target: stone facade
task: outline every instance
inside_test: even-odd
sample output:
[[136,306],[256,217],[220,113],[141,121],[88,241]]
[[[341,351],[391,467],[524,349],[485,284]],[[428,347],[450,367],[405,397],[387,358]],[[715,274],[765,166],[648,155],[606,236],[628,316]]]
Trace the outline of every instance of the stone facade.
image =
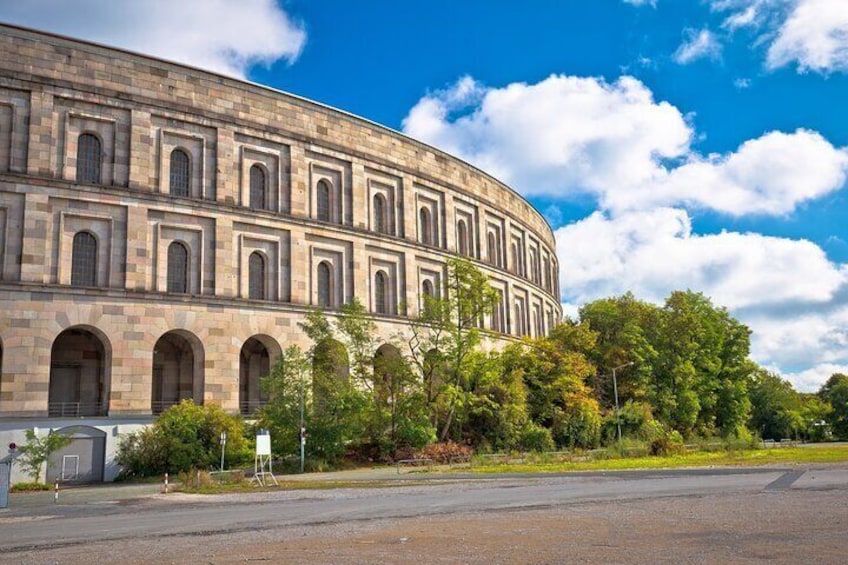
[[118,421],[146,416],[183,397],[216,404],[234,412],[261,400],[254,381],[281,349],[291,344],[308,345],[297,324],[309,307],[324,305],[329,312],[356,297],[372,312],[382,336],[403,332],[406,316],[416,313],[423,292],[440,293],[447,258],[461,252],[486,272],[503,298],[497,313],[485,322],[493,342],[514,336],[543,334],[561,318],[554,236],[542,216],[514,191],[483,172],[447,154],[364,119],[275,90],[143,56],[19,28],[0,26],[0,308],[0,419],[91,417]]

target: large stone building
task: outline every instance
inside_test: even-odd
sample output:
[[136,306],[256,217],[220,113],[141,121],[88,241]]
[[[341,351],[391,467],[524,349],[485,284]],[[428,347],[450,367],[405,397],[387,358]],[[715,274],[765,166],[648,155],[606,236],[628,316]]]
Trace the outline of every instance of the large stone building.
[[309,307],[333,309],[356,297],[372,312],[382,336],[403,331],[405,318],[420,307],[421,295],[442,293],[446,259],[459,253],[488,273],[502,300],[486,324],[492,340],[545,333],[560,318],[554,234],[540,214],[513,190],[469,164],[365,119],[275,90],[124,51],[24,29],[0,25],[0,439],[22,441],[24,428],[46,430],[75,426],[77,447],[51,466],[51,474],[109,480],[116,472],[109,459],[117,437],[184,397],[247,413],[262,402],[257,379],[287,344],[308,345],[297,324]]

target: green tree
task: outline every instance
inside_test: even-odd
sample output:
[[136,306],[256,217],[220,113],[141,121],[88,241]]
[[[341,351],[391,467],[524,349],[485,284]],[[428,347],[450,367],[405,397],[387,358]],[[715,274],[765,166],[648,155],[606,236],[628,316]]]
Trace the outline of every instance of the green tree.
[[801,410],[801,399],[790,383],[779,376],[759,368],[752,377],[750,385],[751,413],[750,426],[755,432],[760,433],[762,438],[779,440],[785,438],[796,438],[804,426]]
[[15,460],[30,476],[35,483],[41,482],[42,473],[41,471],[44,463],[48,461],[51,455],[55,452],[65,447],[71,443],[72,437],[55,432],[50,432],[45,436],[39,437],[33,430],[29,429],[25,432],[27,443],[19,447],[20,456]]
[[479,348],[481,341],[480,325],[484,317],[491,313],[498,299],[497,292],[491,287],[487,276],[469,261],[459,258],[448,259],[446,282],[442,298],[424,296],[424,310],[411,321],[408,345],[412,363],[421,376],[434,427],[440,430],[439,435],[440,440],[459,437],[459,430],[454,421],[457,411],[465,401],[467,391],[463,385],[468,382],[468,371],[473,367],[468,358]]
[[658,307],[636,299],[630,292],[618,297],[600,299],[585,305],[579,310],[579,320],[587,325],[596,335],[596,345],[586,354],[599,370],[586,382],[594,391],[595,397],[605,411],[610,411],[614,408],[613,387],[611,376],[611,368],[633,363],[625,369],[616,373],[621,403],[630,400],[639,402],[648,400],[660,407],[663,403],[663,390],[654,380],[654,366],[657,362],[658,354],[650,338],[659,324],[660,311]]
[[830,416],[833,432],[837,437],[844,440],[848,439],[848,376],[840,373],[834,373],[821,388],[819,392],[819,397],[829,403],[831,408],[831,414]]
[[518,374],[526,385],[528,413],[531,421],[536,425],[550,430],[552,438],[559,447],[596,447],[600,436],[600,407],[586,383],[595,375],[595,368],[590,358],[595,349],[597,333],[590,329],[588,324],[567,321],[551,330],[549,336],[506,347],[503,353],[504,374]]
[[804,426],[803,439],[810,441],[824,441],[830,438],[832,433],[832,414],[833,410],[831,404],[827,401],[821,398],[818,394],[808,393],[799,394],[802,404],[801,415]]
[[[665,427],[687,434],[711,435],[718,433],[726,436],[744,434],[750,408],[747,391],[748,379],[755,366],[748,360],[750,331],[721,308],[715,306],[702,294],[689,291],[674,291],[660,308],[637,300],[630,293],[618,298],[604,299],[588,304],[581,309],[580,316],[598,335],[598,345],[592,356],[605,377],[613,368],[632,362],[632,366],[617,371],[620,402],[648,403],[654,415]],[[594,387],[598,400],[608,412],[611,407],[610,378],[598,378]]]
[[301,326],[314,343],[311,349],[314,399],[311,414],[312,444],[323,443],[323,459],[331,463],[337,461],[351,448],[362,458],[381,459],[392,458],[400,448],[419,447],[433,439],[433,431],[427,419],[427,406],[421,383],[417,380],[397,347],[390,343],[380,344],[375,323],[357,299],[341,308],[331,321],[320,311],[311,312]]
[[298,454],[300,449],[301,408],[303,410],[304,421],[309,429],[312,400],[311,392],[307,384],[310,377],[310,363],[303,351],[297,346],[292,345],[285,349],[277,359],[269,374],[260,380],[261,387],[268,393],[268,401],[260,410],[258,415],[260,427],[268,429],[271,435],[273,452],[281,456]]

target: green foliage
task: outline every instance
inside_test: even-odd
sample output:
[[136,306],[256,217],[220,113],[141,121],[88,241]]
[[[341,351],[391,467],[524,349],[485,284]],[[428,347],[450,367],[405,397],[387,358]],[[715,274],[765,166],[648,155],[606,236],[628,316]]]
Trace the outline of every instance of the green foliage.
[[765,439],[772,439],[797,438],[799,434],[805,427],[801,412],[802,404],[799,394],[793,389],[791,384],[779,376],[760,369],[753,376],[749,385],[752,408],[750,424],[751,428]]
[[515,447],[521,451],[526,452],[546,452],[551,451],[556,447],[550,430],[529,422],[521,432],[517,443]]
[[33,430],[29,429],[25,433],[27,443],[19,447],[20,456],[15,460],[32,478],[33,483],[39,483],[42,477],[41,470],[45,462],[47,462],[53,453],[65,447],[71,443],[72,437],[55,432],[48,433],[46,436],[39,437]]
[[714,435],[733,436],[742,433],[751,409],[747,389],[750,375],[757,367],[748,359],[750,331],[721,308],[717,308],[702,294],[689,291],[672,293],[661,307],[638,301],[630,293],[618,298],[603,299],[586,305],[580,310],[580,318],[598,334],[597,346],[591,355],[604,375],[594,380],[593,387],[603,410],[612,410],[611,379],[612,366],[620,368],[616,374],[621,401],[648,402],[654,417],[664,425],[685,435]]
[[[290,431],[298,428],[292,424],[299,421],[299,389],[296,403],[294,386],[284,382],[300,382],[307,374],[311,380],[311,389],[304,392],[304,417],[308,435],[306,447],[307,457],[318,465],[337,465],[346,457],[364,460],[386,460],[392,458],[398,450],[418,448],[434,440],[434,430],[428,418],[426,396],[421,385],[397,347],[387,343],[378,348],[376,326],[361,304],[355,299],[330,320],[320,311],[311,311],[300,325],[313,342],[307,356],[297,355],[297,376],[288,378],[276,368],[268,379],[278,384],[270,385],[271,401],[263,412],[263,423],[272,430],[276,450],[281,454],[290,453],[295,449],[299,440]],[[298,409],[296,421],[294,414],[295,403]]]
[[459,411],[467,407],[469,372],[474,369],[475,361],[470,358],[480,346],[481,340],[480,321],[491,312],[498,299],[498,293],[490,286],[488,277],[469,261],[458,258],[448,259],[446,282],[440,298],[425,296],[423,310],[410,324],[409,354],[411,363],[420,377],[433,426],[439,429],[439,437],[441,441],[461,435],[459,428],[462,424],[455,419]]
[[600,407],[587,383],[595,374],[595,368],[589,357],[596,343],[597,333],[591,330],[588,325],[568,321],[553,329],[547,337],[527,341],[522,345],[508,346],[501,355],[505,374],[520,376],[527,388],[527,414],[535,425],[548,429],[557,448],[592,448],[598,446],[601,426]]
[[599,445],[601,430],[601,417],[597,400],[578,394],[573,394],[565,397],[565,408],[555,414],[552,423],[553,438],[558,446],[569,449],[578,448],[588,449]]
[[245,439],[243,425],[240,417],[229,415],[216,405],[200,406],[189,400],[183,400],[180,404],[167,408],[151,426],[140,431],[123,437],[118,446],[116,460],[123,468],[122,473],[127,476],[152,476],[167,472],[174,474],[196,468],[213,468],[219,466],[221,453],[220,436],[225,430],[227,434],[225,461],[231,465],[239,465],[251,458],[250,447]]
[[32,492],[45,491],[51,489],[50,485],[40,482],[20,482],[15,484],[10,487],[10,492]]
[[258,412],[259,426],[270,431],[273,452],[280,456],[299,454],[300,444],[301,409],[303,405],[304,421],[310,413],[312,398],[308,385],[310,369],[310,364],[305,354],[296,346],[290,346],[277,358],[269,374],[260,381],[261,388],[267,392],[269,400]]
[[844,440],[848,440],[848,376],[840,373],[837,373],[832,375],[819,391],[819,397],[830,405],[830,416],[833,434],[840,439]]

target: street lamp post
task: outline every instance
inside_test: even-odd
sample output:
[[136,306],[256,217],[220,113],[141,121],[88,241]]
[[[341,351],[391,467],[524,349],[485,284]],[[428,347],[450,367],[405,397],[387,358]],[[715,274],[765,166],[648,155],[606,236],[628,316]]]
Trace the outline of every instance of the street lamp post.
[[305,467],[305,455],[306,433],[306,424],[304,418],[304,382],[303,375],[301,372],[300,379],[300,470],[303,474]]
[[613,368],[612,371],[612,375],[614,387],[615,410],[616,416],[617,432],[618,442],[620,443],[622,439],[622,435],[620,419],[620,415],[619,400],[617,388],[616,370],[635,365],[632,361]]

